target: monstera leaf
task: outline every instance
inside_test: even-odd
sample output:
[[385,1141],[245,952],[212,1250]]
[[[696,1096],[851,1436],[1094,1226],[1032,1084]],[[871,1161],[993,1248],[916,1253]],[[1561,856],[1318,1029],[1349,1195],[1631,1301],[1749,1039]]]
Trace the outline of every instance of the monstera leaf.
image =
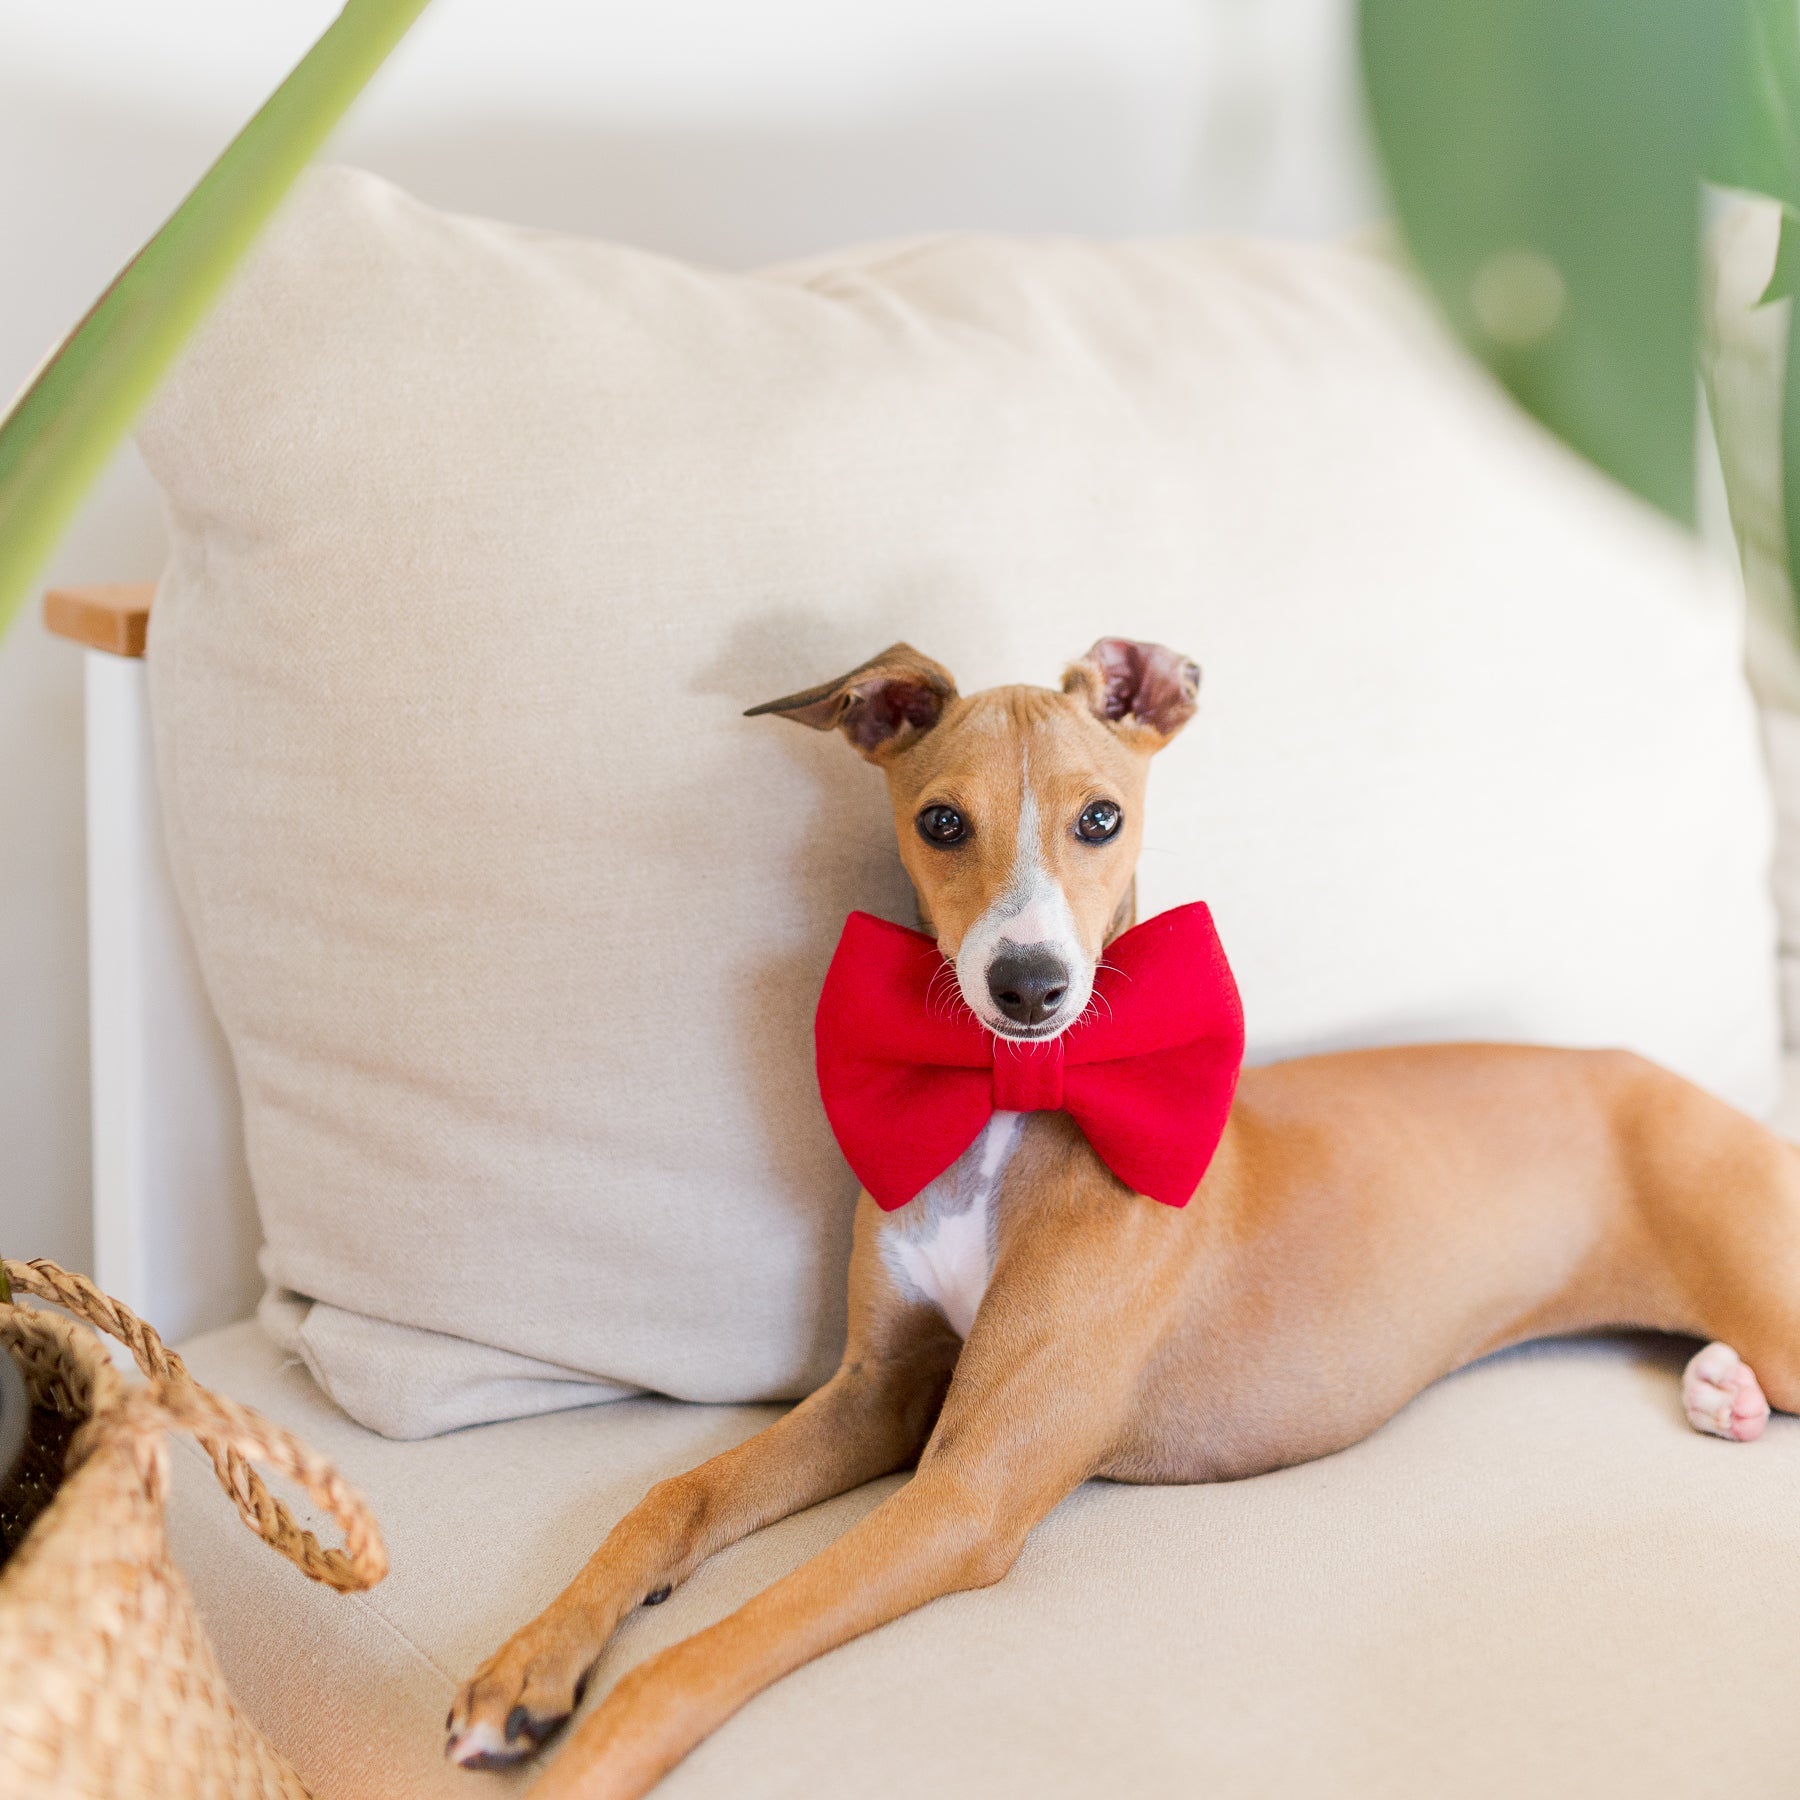
[[1360,37],[1371,118],[1398,218],[1414,259],[1454,328],[1528,410],[1603,468],[1672,515],[1691,517],[1701,181],[1721,114],[1730,110],[1734,52],[1745,24],[1743,0],[1362,0]]
[[[1694,505],[1695,361],[1703,181],[1765,194],[1782,201],[1787,217],[1769,303],[1791,294],[1800,259],[1800,17],[1794,0],[1361,0],[1360,42],[1371,120],[1400,225],[1414,260],[1456,331],[1530,412],[1617,479],[1679,519],[1689,520]],[[1790,356],[1785,417],[1785,482],[1791,567],[1800,560],[1800,357]]]
[[0,422],[0,632],[4,629],[70,517],[137,413],[289,187],[348,106],[423,9],[428,0],[348,0],[340,15],[178,208],[37,371]]

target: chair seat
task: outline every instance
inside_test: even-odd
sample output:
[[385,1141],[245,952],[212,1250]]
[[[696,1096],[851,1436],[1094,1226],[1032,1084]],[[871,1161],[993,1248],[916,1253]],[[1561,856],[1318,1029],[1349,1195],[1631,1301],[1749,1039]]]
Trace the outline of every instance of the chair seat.
[[[1800,1419],[1776,1418],[1756,1445],[1723,1444],[1688,1429],[1678,1399],[1685,1343],[1631,1336],[1539,1344],[1491,1358],[1435,1386],[1367,1442],[1321,1462],[1238,1483],[1177,1489],[1088,1484],[1035,1531],[1014,1571],[993,1589],[941,1600],[817,1661],[756,1699],[666,1779],[658,1800],[1150,1798],[1461,1800],[1639,1800],[1647,1794],[1791,1800],[1800,1759]],[[441,1760],[442,1722],[457,1679],[552,1596],[650,1483],[743,1439],[776,1412],[634,1399],[411,1442],[387,1441],[351,1424],[248,1322],[185,1347],[200,1379],[263,1410],[336,1458],[379,1511],[394,1571],[373,1594],[346,1599],[314,1587],[243,1531],[197,1453],[181,1456],[171,1519],[176,1549],[240,1700],[325,1800],[477,1800],[532,1778],[461,1773]],[[887,1480],[775,1526],[706,1564],[662,1606],[632,1615],[599,1665],[589,1706],[633,1663],[725,1614],[844,1530],[896,1485]]]

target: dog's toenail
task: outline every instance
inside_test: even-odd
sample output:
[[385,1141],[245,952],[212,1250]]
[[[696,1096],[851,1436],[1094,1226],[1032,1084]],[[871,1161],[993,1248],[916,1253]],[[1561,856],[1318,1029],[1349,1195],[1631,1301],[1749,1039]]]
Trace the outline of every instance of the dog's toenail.
[[646,1595],[642,1604],[646,1606],[656,1606],[666,1601],[672,1591],[670,1585],[663,1585]]
[[505,1723],[504,1734],[506,1742],[510,1744],[516,1741],[528,1724],[530,1716],[527,1709],[522,1705],[517,1705],[510,1712]]
[[455,1716],[455,1710],[453,1705],[446,1715],[445,1724],[445,1729],[447,1733],[454,1728]]

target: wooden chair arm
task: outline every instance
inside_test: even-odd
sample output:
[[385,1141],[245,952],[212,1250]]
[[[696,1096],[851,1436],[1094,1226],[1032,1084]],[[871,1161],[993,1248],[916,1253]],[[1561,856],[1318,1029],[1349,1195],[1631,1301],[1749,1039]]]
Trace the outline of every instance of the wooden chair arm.
[[43,621],[49,631],[84,646],[123,657],[140,658],[144,655],[148,621],[155,592],[154,583],[81,586],[48,590],[43,599]]

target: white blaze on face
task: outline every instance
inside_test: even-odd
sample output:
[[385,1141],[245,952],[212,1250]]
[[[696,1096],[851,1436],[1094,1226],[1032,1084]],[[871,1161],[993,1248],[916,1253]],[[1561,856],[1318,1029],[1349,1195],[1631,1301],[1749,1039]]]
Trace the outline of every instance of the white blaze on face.
[[[1074,917],[1062,886],[1045,866],[1042,851],[1042,817],[1031,779],[1028,754],[1021,752],[1021,801],[1014,858],[1006,886],[966,932],[954,962],[961,995],[985,1026],[1001,1035],[1054,1037],[1080,1017],[1091,995],[1095,967],[1079,937]],[[1055,1014],[1038,1031],[1028,1034],[998,1010],[989,988],[988,973],[993,962],[1004,950],[1044,949],[1057,957],[1069,971],[1068,993]]]

